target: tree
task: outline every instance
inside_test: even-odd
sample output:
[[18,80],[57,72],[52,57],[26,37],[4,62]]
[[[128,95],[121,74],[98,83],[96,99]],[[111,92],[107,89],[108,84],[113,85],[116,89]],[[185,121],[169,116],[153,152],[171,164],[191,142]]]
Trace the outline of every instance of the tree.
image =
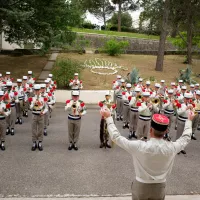
[[108,0],[83,0],[82,4],[83,4],[85,8],[87,8],[90,13],[94,15],[97,19],[103,21],[105,28],[106,30],[106,25],[107,25],[106,23],[109,18],[110,18],[111,14],[115,11],[115,7],[111,5],[110,1]]
[[130,11],[128,10],[134,11],[138,9],[138,3],[132,0],[112,0],[112,2],[116,5],[118,5],[118,30],[120,33],[121,29],[121,16],[123,12]]
[[36,45],[43,45],[47,49],[51,46],[53,38],[59,33],[69,31],[71,26],[73,26],[79,22],[81,17],[81,13],[78,8],[78,7],[73,1],[57,0],[42,0],[44,1],[36,0],[10,0],[8,1],[3,1],[7,3],[5,3],[0,5],[0,31],[5,33],[6,40],[10,43],[16,43],[20,45],[28,42],[32,42]]
[[[132,27],[132,22],[133,24],[132,17],[128,12],[124,12],[126,13],[122,13],[121,16],[121,22],[124,27],[130,27],[128,28]],[[111,19],[107,21],[113,25],[117,25],[118,23],[118,14],[116,13],[114,13]]]
[[165,43],[168,32],[168,23],[170,7],[170,0],[165,0],[163,16],[162,26],[161,29],[161,33],[160,37],[158,53],[157,57],[156,66],[155,70],[158,71],[163,71],[164,54],[165,50]]

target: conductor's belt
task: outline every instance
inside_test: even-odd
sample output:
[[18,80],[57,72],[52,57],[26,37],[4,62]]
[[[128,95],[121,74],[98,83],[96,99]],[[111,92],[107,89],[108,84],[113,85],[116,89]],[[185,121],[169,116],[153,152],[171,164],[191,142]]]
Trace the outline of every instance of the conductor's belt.
[[183,122],[184,122],[189,118],[186,117],[178,116],[178,119]]
[[144,120],[142,121],[147,121],[151,120],[151,116],[149,116],[139,115],[139,119]]
[[174,114],[174,110],[170,110],[166,109],[164,111],[165,114]]
[[78,115],[73,115],[69,114],[68,117],[68,119],[74,120],[78,120],[82,118]]
[[131,107],[131,111],[136,112],[138,112],[138,107]]

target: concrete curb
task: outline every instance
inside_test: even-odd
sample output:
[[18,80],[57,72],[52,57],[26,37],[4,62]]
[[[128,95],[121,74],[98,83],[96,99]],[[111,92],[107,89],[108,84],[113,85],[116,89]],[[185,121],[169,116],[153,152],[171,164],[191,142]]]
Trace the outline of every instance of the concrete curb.
[[[47,198],[48,198],[52,200],[56,199],[63,200],[95,200],[131,200],[131,196],[121,197],[90,197],[91,196],[85,197],[70,197],[52,196],[50,195],[42,198],[40,197],[33,197],[29,198],[23,197],[0,198],[0,200],[11,200],[9,199],[16,200],[22,199],[25,200],[31,200],[35,198],[37,198],[37,200],[43,200]],[[170,196],[166,196],[165,200],[198,200],[200,199],[200,195],[169,195]]]

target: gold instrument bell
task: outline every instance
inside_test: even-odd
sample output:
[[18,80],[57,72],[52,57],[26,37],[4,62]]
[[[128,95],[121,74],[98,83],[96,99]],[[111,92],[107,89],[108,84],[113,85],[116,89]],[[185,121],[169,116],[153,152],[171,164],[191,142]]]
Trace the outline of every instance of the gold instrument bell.
[[153,100],[152,98],[152,103],[155,104],[159,104],[160,103],[160,99],[158,98],[154,98]]

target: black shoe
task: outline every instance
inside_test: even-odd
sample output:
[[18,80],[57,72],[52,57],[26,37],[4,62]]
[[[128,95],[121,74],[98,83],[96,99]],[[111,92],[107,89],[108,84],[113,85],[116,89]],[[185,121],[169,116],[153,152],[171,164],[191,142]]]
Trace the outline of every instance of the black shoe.
[[19,124],[19,119],[18,117],[15,123],[15,124]]
[[104,146],[104,144],[102,142],[100,145],[100,148],[103,148]]
[[26,112],[25,115],[25,117],[28,117],[28,112]]
[[5,151],[5,146],[4,142],[1,142],[1,143],[0,147],[2,151]]
[[20,117],[19,122],[19,124],[22,124],[22,119]]
[[48,130],[44,129],[44,136],[47,136],[47,131]]
[[78,148],[74,142],[73,148],[75,148],[73,149],[77,151],[78,149]]
[[136,137],[135,132],[133,132],[132,135],[133,138],[137,139],[137,135]]
[[118,116],[116,120],[119,121],[120,119]]
[[186,151],[185,150],[181,150],[182,155],[183,154],[186,154]]
[[126,124],[124,122],[123,127],[124,130],[126,128]]
[[193,132],[191,138],[193,140],[197,140]]
[[15,134],[14,129],[13,127],[11,130],[11,135],[13,136]]
[[43,151],[43,148],[42,143],[43,142],[39,141],[38,146],[39,151]]
[[196,129],[199,131],[200,131],[200,126]]
[[107,148],[111,148],[111,147],[110,143],[109,145],[107,141],[106,146]]
[[175,130],[177,130],[177,124],[175,127]]
[[126,128],[130,129],[129,128],[129,123],[127,123],[126,126]]
[[33,142],[32,149],[30,150],[35,151],[37,148],[37,143],[35,142]]
[[71,142],[68,148],[68,150],[72,150],[73,148],[73,144]]
[[120,120],[123,121],[123,117],[121,115]]
[[9,135],[10,133],[10,129],[8,127],[6,130],[6,135]]
[[131,139],[133,134],[131,130],[128,137],[128,139]]
[[145,140],[147,140],[147,137],[144,137]]

